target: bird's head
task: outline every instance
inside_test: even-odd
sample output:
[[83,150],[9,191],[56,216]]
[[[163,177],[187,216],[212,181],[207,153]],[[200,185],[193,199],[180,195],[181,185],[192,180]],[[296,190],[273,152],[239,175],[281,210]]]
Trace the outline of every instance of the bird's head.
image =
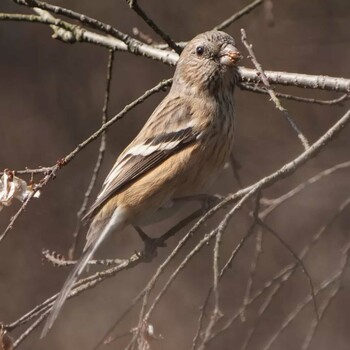
[[234,39],[226,33],[219,31],[208,31],[197,36],[186,45],[180,56],[174,77],[174,86],[178,85],[182,90],[184,85],[195,92],[196,88],[204,91],[206,90],[210,92],[218,89],[224,85],[233,88],[238,77],[237,70],[237,64],[241,58],[241,56],[235,45]]

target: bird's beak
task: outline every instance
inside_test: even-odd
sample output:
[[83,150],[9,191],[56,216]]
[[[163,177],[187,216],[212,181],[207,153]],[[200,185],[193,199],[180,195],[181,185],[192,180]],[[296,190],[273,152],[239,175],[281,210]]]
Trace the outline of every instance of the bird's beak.
[[224,65],[231,66],[235,65],[239,62],[242,57],[240,53],[236,47],[231,44],[227,44],[224,48],[222,48],[219,55],[219,59],[220,63]]

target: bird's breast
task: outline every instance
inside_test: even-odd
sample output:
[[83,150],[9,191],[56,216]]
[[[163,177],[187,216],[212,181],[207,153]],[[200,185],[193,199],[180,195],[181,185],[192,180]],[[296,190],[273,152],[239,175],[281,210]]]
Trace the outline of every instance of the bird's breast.
[[177,195],[188,195],[194,192],[200,192],[204,191],[208,184],[213,183],[229,158],[232,149],[234,133],[233,103],[227,100],[226,103],[218,104],[214,110],[204,108],[198,124],[202,123],[202,129],[199,133],[196,145],[190,147],[190,155],[185,157],[187,164],[185,168],[189,170],[181,179],[182,183],[178,187]]

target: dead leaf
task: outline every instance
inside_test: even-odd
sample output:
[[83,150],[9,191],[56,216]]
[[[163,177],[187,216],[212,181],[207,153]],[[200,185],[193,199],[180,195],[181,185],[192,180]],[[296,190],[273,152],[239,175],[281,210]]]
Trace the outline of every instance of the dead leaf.
[[0,327],[0,350],[13,350],[13,339],[8,333],[8,332]]
[[[17,177],[11,172],[6,172],[6,170],[0,179],[0,212],[4,206],[11,206],[12,201],[14,197],[22,202],[27,198],[29,194],[33,192],[33,186],[27,184],[27,182]],[[38,190],[34,195],[35,198],[38,198],[40,196],[40,192]]]

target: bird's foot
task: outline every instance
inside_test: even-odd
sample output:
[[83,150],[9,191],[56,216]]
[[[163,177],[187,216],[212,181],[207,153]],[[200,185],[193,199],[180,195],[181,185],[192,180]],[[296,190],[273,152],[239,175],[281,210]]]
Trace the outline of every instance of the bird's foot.
[[135,229],[144,243],[144,247],[141,253],[141,255],[145,262],[149,262],[153,260],[157,255],[157,248],[160,247],[166,247],[166,245],[164,241],[160,238],[152,238],[147,235],[140,227],[136,226],[134,226]]

